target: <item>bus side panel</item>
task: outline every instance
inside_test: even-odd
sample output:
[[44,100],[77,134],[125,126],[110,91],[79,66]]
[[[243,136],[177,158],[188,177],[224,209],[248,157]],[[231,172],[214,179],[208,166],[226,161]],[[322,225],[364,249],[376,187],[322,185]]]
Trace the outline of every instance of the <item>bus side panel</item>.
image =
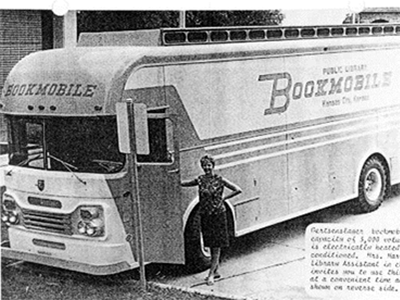
[[238,184],[243,190],[243,194],[230,200],[234,207],[236,217],[237,225],[236,229],[239,235],[250,228],[259,226],[268,222],[273,219],[282,217],[288,214],[289,208],[287,190],[287,168],[285,167],[287,163],[286,155],[282,155],[250,163],[240,162],[235,166],[229,167],[225,167],[222,161],[218,171],[221,175]]
[[[388,154],[388,159],[394,160],[399,155],[393,152],[398,148],[391,141],[398,139],[399,106],[395,106],[394,96],[400,94],[396,84],[400,79],[400,70],[389,62],[397,60],[398,50],[374,50],[299,57],[286,57],[286,70],[292,76],[292,87],[287,92],[291,100],[288,112],[288,127],[300,128],[288,137],[289,165],[290,211],[294,213],[312,208],[323,207],[358,196],[357,186],[361,168],[367,158],[374,153]],[[385,62],[376,58],[386,56]]]
[[[309,209],[313,207],[322,207],[334,204],[345,199],[349,199],[356,196],[357,192],[354,188],[354,182],[358,177],[356,173],[358,164],[358,160],[350,153],[362,153],[362,145],[359,144],[360,140],[357,141],[351,140],[346,142],[337,142],[323,146],[313,145],[311,149],[302,151],[298,150],[293,153],[289,154],[289,162],[290,212],[294,214],[301,211]],[[367,138],[364,145],[369,146],[370,141]]]
[[[241,186],[244,191],[242,195],[231,200],[236,208],[237,228],[242,232],[283,219],[278,216],[294,216],[350,199],[357,195],[357,184],[361,167],[367,157],[380,149],[377,141],[386,129],[382,129],[376,121],[376,115],[382,116],[397,107],[393,95],[399,94],[396,82],[400,82],[400,70],[390,63],[398,56],[398,49],[371,49],[354,51],[350,48],[345,51],[316,51],[311,54],[284,54],[280,56],[218,61],[190,62],[165,67],[165,84],[176,89],[197,135],[205,146],[204,151],[213,155],[217,161],[217,171]],[[274,203],[279,203],[280,197],[285,198],[283,206],[277,208],[278,215],[274,214],[275,210],[270,204],[271,194]],[[391,150],[390,163],[397,169],[397,154]],[[387,123],[388,128],[399,128],[395,123]],[[378,57],[388,58],[384,64]],[[273,213],[264,214],[267,208]],[[269,223],[263,221],[273,218]]]

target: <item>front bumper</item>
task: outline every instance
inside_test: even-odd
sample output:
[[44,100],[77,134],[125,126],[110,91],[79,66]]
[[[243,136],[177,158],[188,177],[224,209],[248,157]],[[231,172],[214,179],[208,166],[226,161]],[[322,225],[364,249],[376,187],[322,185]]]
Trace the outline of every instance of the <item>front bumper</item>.
[[126,262],[120,262],[112,264],[106,265],[92,265],[79,262],[70,261],[61,259],[60,258],[50,257],[33,253],[17,250],[2,246],[1,249],[1,256],[6,258],[20,260],[35,263],[71,270],[94,275],[108,275],[118,273],[138,267],[138,265],[131,265]]

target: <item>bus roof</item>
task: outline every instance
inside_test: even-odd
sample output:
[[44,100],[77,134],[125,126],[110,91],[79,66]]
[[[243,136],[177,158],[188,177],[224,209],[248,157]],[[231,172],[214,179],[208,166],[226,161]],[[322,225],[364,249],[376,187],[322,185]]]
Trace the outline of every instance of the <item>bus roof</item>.
[[77,48],[42,51],[29,55],[20,61],[12,70],[7,79],[2,93],[3,113],[54,115],[91,115],[106,114],[110,111],[108,100],[113,99],[117,102],[121,97],[121,90],[124,84],[121,80],[127,71],[143,54],[140,48],[132,48],[122,47],[111,49],[103,48]]
[[362,49],[387,44],[398,44],[398,36],[392,36],[334,38],[324,39],[283,40],[266,42],[201,44],[192,46],[172,45],[165,47],[156,46],[84,47],[69,48],[36,52],[22,59],[11,71],[4,86],[0,103],[0,113],[13,114],[75,116],[115,115],[115,102],[121,101],[124,88],[131,73],[137,68],[146,64],[164,64],[197,61],[228,59],[242,59],[248,57],[288,54],[315,51],[327,52],[345,48]]

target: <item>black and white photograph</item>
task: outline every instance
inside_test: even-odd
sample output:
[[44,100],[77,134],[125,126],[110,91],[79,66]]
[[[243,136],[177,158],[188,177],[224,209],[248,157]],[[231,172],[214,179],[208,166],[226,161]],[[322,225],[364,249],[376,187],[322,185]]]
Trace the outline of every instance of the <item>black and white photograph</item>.
[[51,0],[38,2],[16,1],[0,5],[0,190],[1,214],[1,300],[39,299],[86,300],[126,299],[139,300],[167,299],[178,300],[400,300],[400,7],[393,1],[343,0],[333,3],[283,1],[279,3],[185,3],[102,1]]

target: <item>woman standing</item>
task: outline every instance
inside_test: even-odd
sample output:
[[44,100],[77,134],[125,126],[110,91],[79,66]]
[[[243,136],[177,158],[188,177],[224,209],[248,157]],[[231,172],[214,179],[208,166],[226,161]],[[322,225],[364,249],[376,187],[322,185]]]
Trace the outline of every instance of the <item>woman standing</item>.
[[[219,278],[218,268],[221,250],[221,247],[229,247],[229,236],[228,232],[226,210],[224,201],[241,193],[241,189],[236,185],[230,182],[224,178],[214,173],[215,161],[211,156],[206,155],[201,158],[200,163],[205,174],[198,177],[190,181],[182,182],[181,185],[186,187],[195,186],[199,186],[199,209],[201,221],[201,229],[204,241],[204,246],[211,248],[211,266],[208,277],[206,278],[208,286],[214,284],[214,278]],[[232,192],[224,196],[224,187],[229,188]]]

